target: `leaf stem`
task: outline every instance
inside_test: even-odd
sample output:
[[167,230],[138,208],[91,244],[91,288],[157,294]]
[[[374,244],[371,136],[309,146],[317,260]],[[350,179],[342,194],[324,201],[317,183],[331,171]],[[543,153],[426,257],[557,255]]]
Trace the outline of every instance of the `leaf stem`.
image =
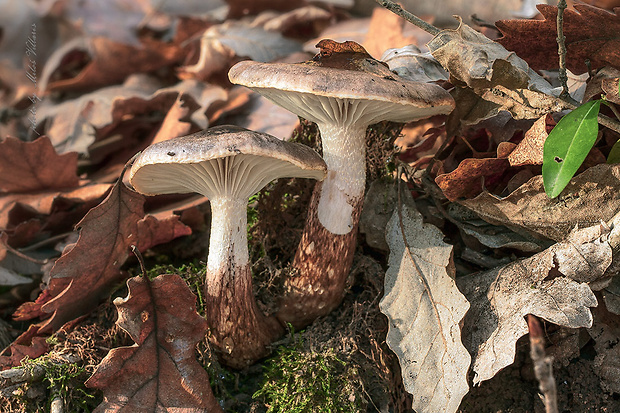
[[398,4],[390,0],[375,0],[378,4],[390,11],[403,18],[418,27],[434,36],[436,36],[441,30],[419,18],[413,14],[405,10]]
[[569,95],[567,83],[568,77],[567,78],[566,61],[567,50],[565,43],[565,37],[563,31],[564,15],[564,11],[567,7],[566,0],[559,0],[557,8],[557,37],[559,61],[559,73],[558,77],[563,89],[560,97],[564,97]]

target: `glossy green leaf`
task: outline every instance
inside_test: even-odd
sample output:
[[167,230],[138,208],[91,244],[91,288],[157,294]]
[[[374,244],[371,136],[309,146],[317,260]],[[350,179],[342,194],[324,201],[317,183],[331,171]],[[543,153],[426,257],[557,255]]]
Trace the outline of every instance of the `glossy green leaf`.
[[547,137],[544,145],[542,174],[545,190],[550,199],[558,196],[565,187],[581,165],[594,144],[598,133],[598,117],[601,101],[595,100],[584,104],[562,118]]
[[620,163],[620,140],[618,140],[613,146],[611,149],[607,159],[607,164],[611,164]]

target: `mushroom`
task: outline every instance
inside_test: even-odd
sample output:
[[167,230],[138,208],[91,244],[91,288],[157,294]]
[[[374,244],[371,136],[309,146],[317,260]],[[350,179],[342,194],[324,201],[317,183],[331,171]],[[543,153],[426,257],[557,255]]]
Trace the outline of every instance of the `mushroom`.
[[296,64],[241,61],[229,70],[229,81],[251,88],[275,103],[318,125],[321,136],[323,154],[328,170],[327,178],[315,187],[304,232],[293,262],[299,274],[287,280],[287,291],[278,313],[278,318],[299,328],[336,307],[343,298],[345,282],[352,263],[366,180],[365,143],[366,130],[369,125],[382,121],[406,122],[452,112],[455,103],[448,92],[438,85],[409,81],[398,77],[383,63],[374,59],[356,42],[338,43],[332,40],[322,40],[317,45],[321,52],[310,61]]
[[247,203],[249,198],[271,181],[279,177],[324,178],[326,171],[325,163],[315,151],[304,145],[282,141],[268,134],[255,132],[235,126],[221,126],[151,145],[136,158],[130,171],[129,181],[135,190],[146,195],[198,192],[210,200],[212,211],[211,231],[206,273],[204,306],[210,329],[210,340],[221,352],[221,359],[231,367],[242,368],[267,354],[267,345],[284,331],[274,316],[266,317],[258,308],[252,291],[252,278],[247,243]]

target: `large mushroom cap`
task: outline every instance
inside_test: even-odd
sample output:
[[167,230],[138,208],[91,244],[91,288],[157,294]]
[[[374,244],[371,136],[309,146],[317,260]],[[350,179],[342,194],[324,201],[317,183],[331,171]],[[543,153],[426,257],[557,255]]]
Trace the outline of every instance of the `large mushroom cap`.
[[129,180],[136,191],[147,195],[197,192],[211,198],[218,194],[229,194],[249,197],[269,182],[280,177],[298,177],[322,180],[326,173],[326,165],[317,153],[307,146],[280,140],[268,134],[251,131],[240,127],[227,125],[212,128],[186,136],[172,139],[154,144],[145,149],[135,160],[130,171]]
[[323,120],[323,112],[333,112],[335,108],[328,100],[334,98],[349,102],[350,106],[364,107],[364,115],[368,125],[383,120],[398,122],[405,122],[451,112],[454,107],[454,100],[446,90],[435,84],[415,82],[404,79],[389,70],[387,66],[368,55],[362,47],[352,42],[342,44],[327,40],[323,40],[316,46],[321,47],[321,53],[312,61],[294,64],[284,63],[263,63],[251,61],[243,61],[238,63],[229,70],[230,81],[253,89],[278,104],[305,118],[315,122]]

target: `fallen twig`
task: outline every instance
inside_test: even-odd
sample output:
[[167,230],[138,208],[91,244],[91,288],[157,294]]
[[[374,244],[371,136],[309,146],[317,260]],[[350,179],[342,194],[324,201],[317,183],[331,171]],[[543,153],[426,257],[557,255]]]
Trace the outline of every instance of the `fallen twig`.
[[434,36],[438,34],[441,30],[419,18],[413,14],[405,10],[398,4],[390,0],[375,0],[378,4],[408,21],[418,27],[429,33]]
[[557,400],[557,390],[552,367],[552,357],[546,356],[543,332],[538,318],[528,313],[527,319],[530,343],[530,355],[533,361],[535,375],[539,383],[539,387],[544,399],[545,409],[546,413],[558,413]]
[[559,69],[558,78],[562,87],[562,92],[560,96],[562,98],[569,96],[569,92],[567,84],[568,80],[566,66],[566,60],[567,50],[565,44],[565,37],[563,33],[563,21],[564,11],[567,7],[566,0],[559,0],[557,7],[558,11],[557,18],[557,37],[559,61]]

